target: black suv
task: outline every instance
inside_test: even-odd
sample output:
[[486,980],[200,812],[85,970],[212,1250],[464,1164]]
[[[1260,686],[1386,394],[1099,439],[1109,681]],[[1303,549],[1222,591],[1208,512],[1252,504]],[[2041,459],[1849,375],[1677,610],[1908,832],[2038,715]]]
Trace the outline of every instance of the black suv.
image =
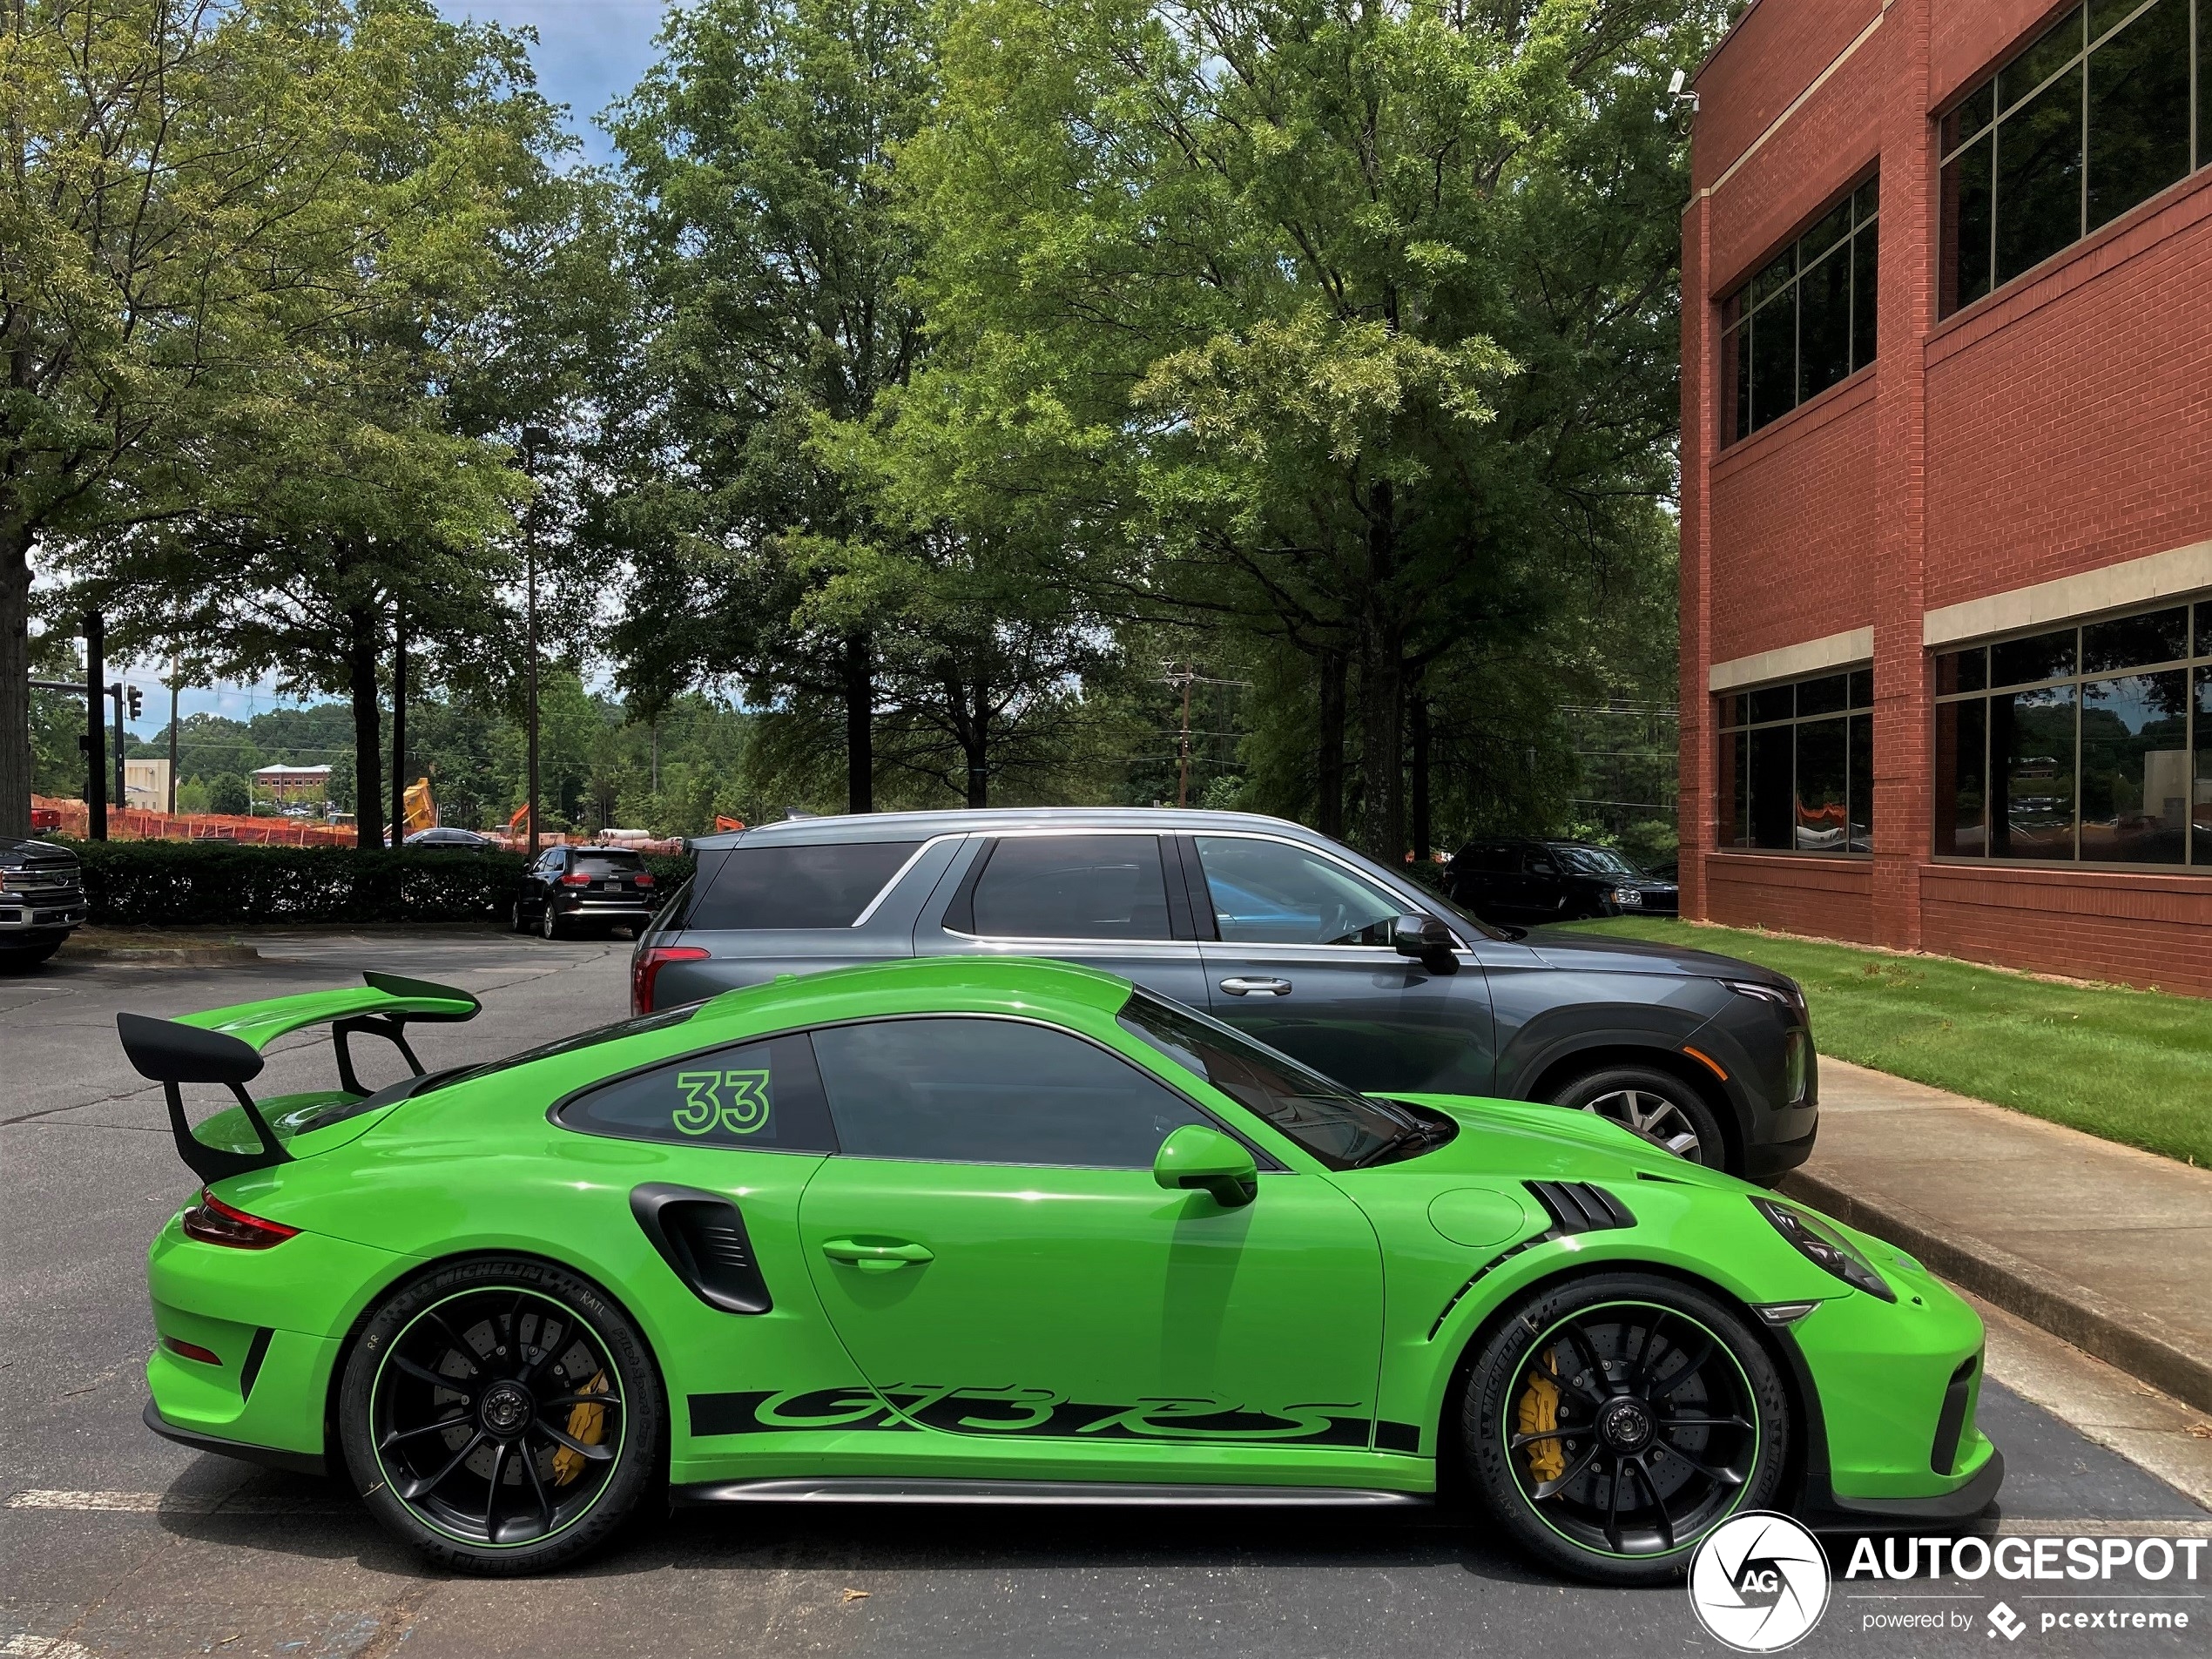
[[811,819],[698,840],[697,875],[664,908],[633,954],[632,1008],[643,1014],[789,974],[923,954],[1045,955],[1112,971],[1235,1026],[1369,1093],[1516,1096],[1602,1113],[1689,1158],[1765,1179],[1804,1161],[1817,1128],[1816,1064],[1802,995],[1794,981],[1758,967],[1697,952],[1571,934],[1515,938],[1426,894],[1399,875],[1297,824],[1238,813],[1140,809],[1027,809]]
[[0,971],[31,967],[51,957],[74,928],[85,921],[88,910],[80,861],[68,847],[37,840],[0,838]]
[[547,940],[562,938],[583,923],[630,927],[634,937],[641,934],[663,897],[639,853],[631,849],[590,846],[557,846],[546,851],[524,871],[510,910],[510,921],[516,933],[536,930]]
[[1645,873],[1614,849],[1574,841],[1496,839],[1474,841],[1460,848],[1445,867],[1445,889],[1454,900],[1487,921],[1522,925],[1625,914],[1676,914],[1680,905],[1676,882]]

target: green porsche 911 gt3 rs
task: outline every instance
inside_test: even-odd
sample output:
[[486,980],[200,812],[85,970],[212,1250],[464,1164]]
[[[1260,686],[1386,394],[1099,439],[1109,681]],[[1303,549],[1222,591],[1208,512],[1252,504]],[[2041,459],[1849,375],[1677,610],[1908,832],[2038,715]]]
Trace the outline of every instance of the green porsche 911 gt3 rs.
[[[1681,1571],[1699,1537],[1734,1511],[1784,1507],[1832,1526],[1960,1520],[1987,1507],[2003,1464],[1973,1422],[1983,1332],[1974,1312],[1907,1256],[1737,1179],[1684,1163],[1610,1123],[1518,1102],[1360,1096],[1216,1022],[1099,973],[1035,961],[935,959],[788,978],[470,1068],[421,1074],[406,1028],[476,1012],[467,992],[396,978],[165,1021],[118,1017],[132,1063],[165,1086],[179,1151],[206,1184],[152,1244],[149,1426],[191,1446],[297,1469],[343,1468],[381,1522],[437,1561],[483,1572],[537,1571],[598,1544],[662,1483],[678,1503],[813,1500],[1381,1505],[1424,1502],[1460,1479],[1482,1518],[1556,1567],[1599,1581],[1642,1582]],[[274,1037],[324,1022],[334,1028],[340,1089],[256,1101],[246,1090]],[[372,1093],[361,1087],[349,1044],[361,1035],[394,1042],[418,1075]],[[235,1103],[194,1126],[185,1085],[226,1087]]]

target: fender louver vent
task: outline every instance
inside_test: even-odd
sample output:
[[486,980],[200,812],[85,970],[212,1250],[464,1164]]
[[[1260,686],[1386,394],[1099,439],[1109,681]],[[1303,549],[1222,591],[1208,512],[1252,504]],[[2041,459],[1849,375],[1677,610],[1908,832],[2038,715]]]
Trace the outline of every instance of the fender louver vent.
[[703,1302],[725,1312],[750,1315],[769,1312],[773,1304],[752,1251],[741,1214],[735,1204],[719,1194],[676,1185],[655,1184],[634,1189],[630,1204],[641,1227],[675,1273]]
[[1634,1227],[1635,1218],[1621,1202],[1602,1188],[1590,1184],[1532,1181],[1524,1184],[1548,1214],[1555,1233],[1566,1234]]

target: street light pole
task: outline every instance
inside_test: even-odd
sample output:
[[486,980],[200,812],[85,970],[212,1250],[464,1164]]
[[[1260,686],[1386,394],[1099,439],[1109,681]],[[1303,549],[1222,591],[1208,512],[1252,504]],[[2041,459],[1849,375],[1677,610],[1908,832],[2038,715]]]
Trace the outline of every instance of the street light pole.
[[108,791],[105,717],[102,704],[105,696],[104,618],[99,612],[86,613],[83,622],[86,647],[86,683],[87,730],[84,742],[88,765],[87,787],[88,838],[97,841],[107,840]]
[[551,434],[545,428],[528,427],[523,431],[523,467],[532,485],[532,496],[526,508],[523,527],[526,563],[527,699],[527,855],[534,861],[539,851],[540,745],[538,636],[536,573],[536,537],[538,500],[536,488],[537,452],[550,443]]
[[169,756],[165,812],[171,817],[176,814],[179,742],[178,725],[179,717],[179,695],[180,682],[180,666],[177,659],[172,658],[172,673],[170,678],[171,704],[168,740]]

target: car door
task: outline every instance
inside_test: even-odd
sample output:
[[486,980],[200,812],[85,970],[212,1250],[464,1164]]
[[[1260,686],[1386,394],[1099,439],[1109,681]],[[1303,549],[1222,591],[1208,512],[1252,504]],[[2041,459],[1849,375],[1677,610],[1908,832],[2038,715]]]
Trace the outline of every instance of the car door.
[[1198,1447],[1224,1443],[1366,1447],[1380,1346],[1379,1249],[1369,1222],[1323,1174],[1287,1170],[1264,1155],[1256,1201],[1227,1210],[1206,1193],[1163,1191],[1150,1170],[1159,1143],[1177,1126],[1217,1120],[1123,1056],[1059,1028],[1015,1019],[930,1016],[826,1027],[813,1035],[841,1150],[808,1184],[799,1215],[808,1264],[831,1322],[867,1379],[910,1421],[948,1435],[1075,1442],[1158,1467]]
[[526,870],[522,880],[521,903],[524,922],[535,921],[541,914],[548,894],[561,873],[566,849],[556,846],[543,853],[536,861]]
[[1217,939],[1200,942],[1212,1015],[1363,1092],[1487,1093],[1493,1074],[1492,1019],[1487,987],[1479,965],[1460,941],[1447,969],[1398,954],[1390,943],[1392,922],[1414,905],[1321,848],[1260,833],[1207,833],[1184,838],[1191,859],[1193,901],[1204,895]]
[[1014,832],[982,836],[938,914],[916,929],[917,954],[1042,955],[1112,972],[1163,995],[1202,1008],[1206,1001],[1204,974],[1171,841],[1150,831],[1084,829],[1042,833]]

